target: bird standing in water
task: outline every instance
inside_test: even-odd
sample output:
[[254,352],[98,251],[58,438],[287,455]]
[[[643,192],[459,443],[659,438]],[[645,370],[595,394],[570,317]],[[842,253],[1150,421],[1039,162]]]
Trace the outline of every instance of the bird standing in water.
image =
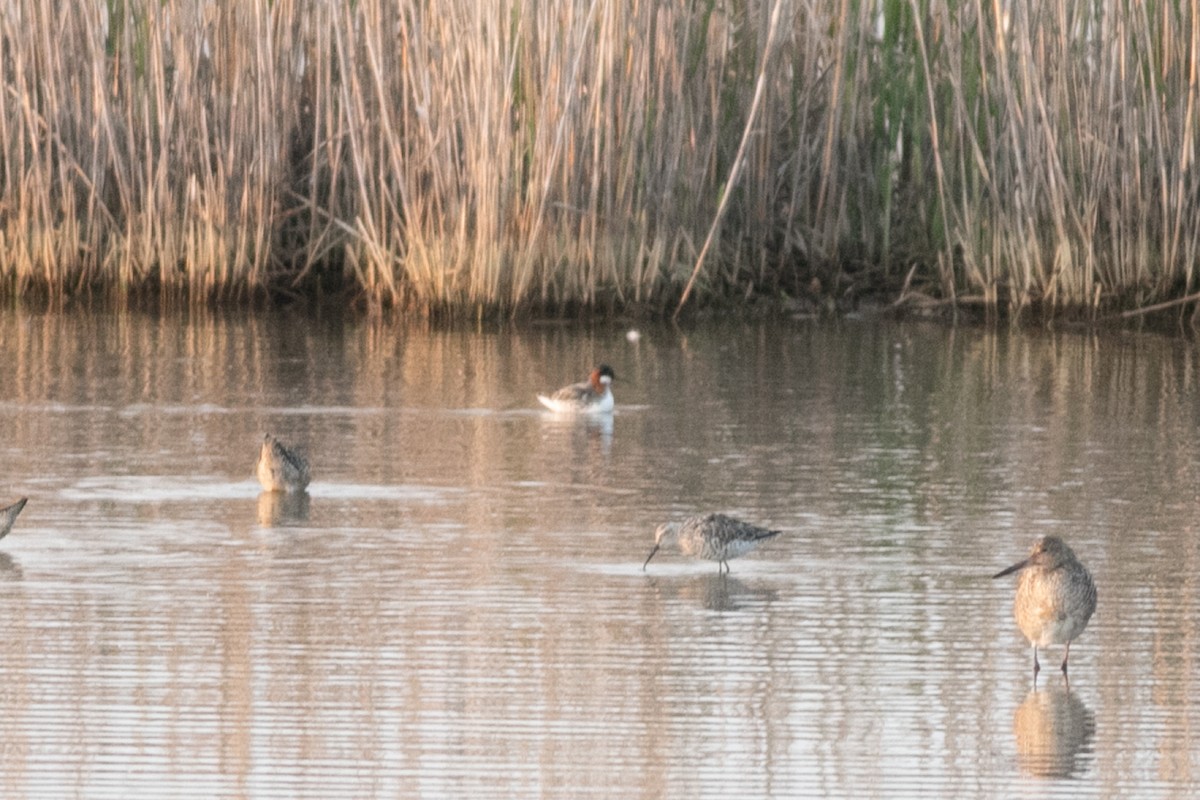
[[676,543],[683,554],[718,562],[719,573],[729,571],[728,559],[738,557],[755,548],[760,542],[778,535],[781,531],[765,529],[721,514],[710,514],[702,516],[693,516],[680,523],[662,523],[655,531],[655,545],[643,565],[643,569],[663,545]]
[[1056,644],[1066,644],[1061,669],[1065,676],[1068,671],[1069,650],[1071,642],[1083,632],[1096,608],[1097,592],[1091,575],[1068,545],[1056,536],[1046,536],[1036,543],[1027,558],[997,573],[993,579],[1019,572],[1020,576],[1015,596],[1014,615],[1019,628],[1034,648],[1034,677],[1040,669],[1037,652],[1038,648]]
[[265,434],[256,468],[257,479],[266,491],[303,492],[310,481],[310,469],[307,461],[285,446],[270,434]]

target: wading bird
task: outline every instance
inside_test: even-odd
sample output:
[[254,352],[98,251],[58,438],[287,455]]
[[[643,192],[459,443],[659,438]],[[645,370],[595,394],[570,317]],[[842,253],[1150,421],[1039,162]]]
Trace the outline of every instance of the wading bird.
[[681,552],[690,556],[718,562],[719,573],[729,571],[728,559],[739,557],[754,549],[760,542],[778,535],[781,531],[765,529],[721,514],[710,514],[702,516],[693,516],[680,523],[663,523],[655,530],[655,545],[643,565],[643,571],[660,548],[666,545],[676,544]]
[[257,477],[265,491],[303,492],[310,481],[310,469],[307,461],[286,447],[270,434],[265,434],[256,468]]
[[1096,608],[1097,594],[1092,577],[1067,544],[1057,537],[1047,536],[1036,543],[1027,558],[997,573],[993,579],[1019,572],[1020,576],[1015,596],[1014,615],[1019,628],[1033,646],[1035,679],[1039,670],[1038,648],[1056,644],[1066,644],[1061,670],[1067,675],[1070,643],[1083,632]]

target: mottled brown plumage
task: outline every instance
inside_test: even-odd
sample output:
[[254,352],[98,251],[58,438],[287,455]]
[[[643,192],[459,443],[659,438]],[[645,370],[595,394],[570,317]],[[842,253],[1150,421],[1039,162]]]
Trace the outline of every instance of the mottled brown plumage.
[[1056,644],[1066,644],[1061,669],[1067,674],[1070,643],[1083,632],[1096,608],[1097,594],[1092,577],[1070,548],[1059,537],[1047,536],[1035,544],[1028,557],[992,576],[998,578],[1020,571],[1014,606],[1014,615],[1020,629],[1034,648],[1034,677],[1040,670],[1037,654],[1038,648]]
[[718,562],[719,573],[729,570],[728,559],[738,557],[752,550],[762,541],[778,535],[781,531],[765,529],[721,514],[710,514],[702,516],[693,516],[680,523],[662,523],[655,531],[655,545],[643,565],[643,569],[663,545],[674,543],[686,555]]
[[307,461],[285,446],[268,433],[263,440],[256,468],[256,474],[260,483],[266,491],[300,492],[304,490],[310,481],[310,470]]

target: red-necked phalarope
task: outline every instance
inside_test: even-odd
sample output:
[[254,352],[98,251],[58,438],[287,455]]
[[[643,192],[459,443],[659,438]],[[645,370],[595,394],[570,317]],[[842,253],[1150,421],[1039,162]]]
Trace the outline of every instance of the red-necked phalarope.
[[997,573],[993,578],[998,578],[1017,572],[1021,573],[1016,592],[1014,615],[1019,628],[1034,647],[1034,679],[1040,669],[1036,649],[1053,644],[1066,644],[1061,671],[1067,673],[1070,644],[1086,627],[1096,607],[1097,593],[1092,577],[1068,545],[1055,536],[1046,536],[1036,543],[1027,558]]
[[538,394],[538,400],[545,406],[555,412],[574,413],[604,413],[613,411],[614,403],[610,386],[615,377],[612,368],[604,363],[592,370],[587,381],[563,387],[549,396]]
[[310,480],[310,469],[306,460],[286,447],[271,435],[264,435],[256,468],[257,478],[266,491],[275,491],[298,492],[304,491]]
[[675,542],[683,554],[718,562],[719,573],[729,570],[728,559],[741,556],[755,548],[760,542],[778,535],[781,531],[765,529],[721,514],[709,514],[704,516],[693,516],[680,523],[666,523],[659,525],[655,532],[655,545],[643,565],[643,570],[662,546]]
[[0,538],[2,538],[10,532],[16,518],[27,503],[28,498],[20,498],[18,501],[4,508],[0,509]]

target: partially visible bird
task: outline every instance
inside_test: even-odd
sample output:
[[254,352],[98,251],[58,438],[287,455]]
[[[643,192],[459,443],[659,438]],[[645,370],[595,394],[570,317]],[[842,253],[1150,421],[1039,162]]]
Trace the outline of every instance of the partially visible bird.
[[760,542],[778,535],[781,531],[762,528],[722,514],[709,514],[690,517],[679,523],[663,523],[655,530],[655,545],[643,565],[643,571],[661,547],[674,543],[686,555],[718,562],[718,573],[729,571],[728,559],[739,557],[754,549]]
[[11,530],[16,518],[27,503],[28,498],[23,497],[14,503],[4,508],[0,509],[0,539],[4,538]]
[[265,434],[256,468],[257,478],[266,491],[303,492],[310,481],[310,470],[308,462],[303,458],[283,445],[280,441],[270,434]]
[[614,401],[610,386],[615,377],[612,368],[606,364],[602,364],[593,369],[586,381],[563,387],[548,396],[539,394],[538,399],[542,404],[553,411],[564,413],[605,413],[613,411]]
[[1027,558],[997,573],[993,578],[999,578],[1016,572],[1020,573],[1014,604],[1014,615],[1019,628],[1033,646],[1035,679],[1039,670],[1038,648],[1056,644],[1066,644],[1060,670],[1067,675],[1070,643],[1083,632],[1096,608],[1097,592],[1091,575],[1068,545],[1058,537],[1046,536],[1035,544]]

